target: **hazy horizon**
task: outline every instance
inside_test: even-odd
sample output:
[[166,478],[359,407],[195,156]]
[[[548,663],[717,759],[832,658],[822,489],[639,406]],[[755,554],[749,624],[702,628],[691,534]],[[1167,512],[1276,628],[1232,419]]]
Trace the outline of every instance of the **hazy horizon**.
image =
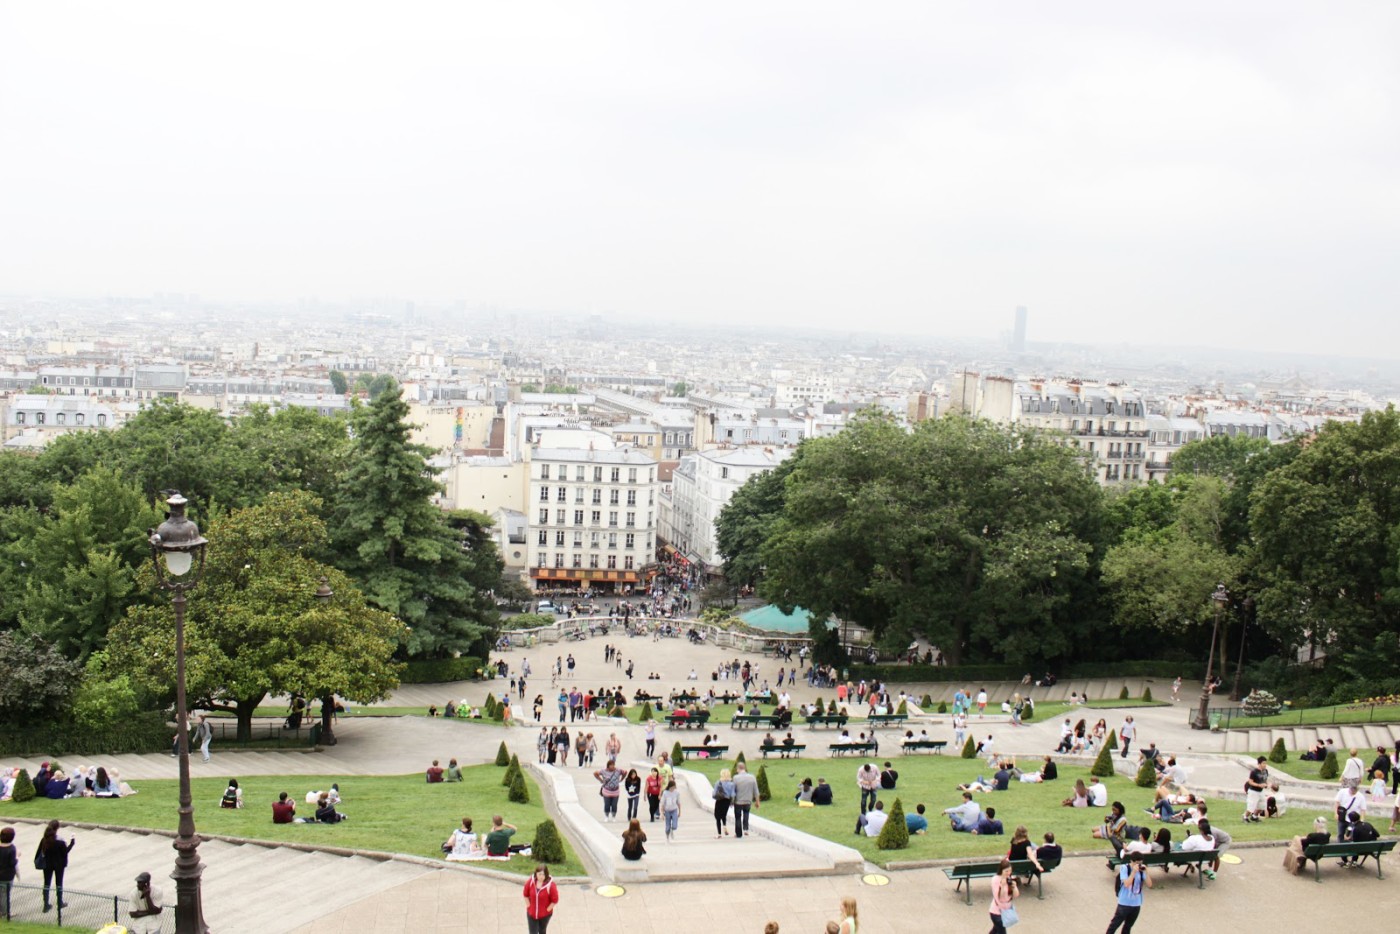
[[1400,357],[1400,183],[1400,7],[1384,3],[1191,3],[1144,9],[1099,1],[1072,5],[891,2],[867,9],[822,2],[651,4],[246,3],[226,10],[171,2],[0,4],[0,293],[95,296],[187,292],[214,302],[368,301],[366,296],[660,320],[996,340],[1025,304],[1031,342],[1221,348],[1381,359]]

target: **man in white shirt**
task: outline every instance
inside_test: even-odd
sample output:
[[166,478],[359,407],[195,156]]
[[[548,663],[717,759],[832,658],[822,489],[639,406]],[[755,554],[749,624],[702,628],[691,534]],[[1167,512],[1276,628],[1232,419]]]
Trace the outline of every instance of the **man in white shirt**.
[[1106,807],[1108,803],[1108,793],[1105,785],[1095,776],[1090,778],[1090,784],[1088,787],[1090,807]]
[[873,763],[866,763],[858,770],[857,781],[861,796],[860,805],[860,812],[863,814],[874,808],[880,784],[880,772]]
[[1366,796],[1358,790],[1342,787],[1334,798],[1338,831],[1336,840],[1341,843],[1348,825],[1348,814],[1355,811],[1364,818],[1366,810]]
[[887,814],[884,810],[884,801],[877,801],[874,808],[864,814],[859,818],[857,832],[862,832],[868,837],[873,838],[878,837],[888,818]]
[[1133,716],[1127,716],[1118,734],[1118,738],[1120,746],[1121,756],[1126,759],[1129,754],[1129,748],[1135,736],[1136,729]]
[[955,831],[970,831],[977,823],[981,815],[980,807],[973,799],[972,793],[968,791],[963,791],[963,801],[960,805],[946,809],[942,813],[949,817],[951,829]]
[[1185,786],[1187,778],[1187,773],[1184,767],[1179,765],[1174,757],[1170,757],[1168,761],[1168,767],[1163,771],[1162,778],[1163,782],[1173,784],[1179,786]]
[[976,697],[976,701],[979,711],[979,718],[984,717],[988,696],[985,689],[981,689]]
[[160,934],[162,926],[163,896],[160,890],[151,886],[151,877],[149,873],[143,872],[136,877],[136,888],[128,897],[128,911],[130,919],[128,927],[132,934]]

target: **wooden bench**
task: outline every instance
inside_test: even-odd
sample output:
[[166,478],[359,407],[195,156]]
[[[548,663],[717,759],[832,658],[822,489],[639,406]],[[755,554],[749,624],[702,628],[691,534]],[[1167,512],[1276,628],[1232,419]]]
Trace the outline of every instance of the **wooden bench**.
[[877,714],[868,716],[867,721],[872,727],[882,725],[902,725],[908,720],[908,716],[899,714]]
[[1355,857],[1360,865],[1368,857],[1373,859],[1376,865],[1378,879],[1383,877],[1380,856],[1393,850],[1399,841],[1393,839],[1359,842],[1347,842],[1328,844],[1317,844],[1306,846],[1304,850],[1304,858],[1313,861],[1315,866],[1315,881],[1321,883],[1320,866],[1323,859],[1334,857]]
[[948,745],[947,741],[935,740],[930,740],[926,741],[908,741],[901,744],[902,750],[909,751],[928,750],[935,754],[941,754],[944,748]]
[[709,712],[702,712],[683,717],[677,717],[673,714],[667,716],[666,720],[669,729],[674,729],[678,727],[683,728],[704,727],[708,724]]
[[875,753],[877,749],[876,743],[868,743],[853,742],[851,743],[838,743],[829,745],[830,754],[833,756],[843,755],[847,753]]
[[[1147,867],[1160,866],[1164,867],[1179,866],[1189,868],[1193,867],[1199,870],[1218,859],[1221,854],[1216,850],[1182,852],[1178,851],[1146,854],[1141,855],[1142,864]],[[1111,866],[1115,868],[1130,861],[1130,857],[1118,856],[1110,860]],[[1204,887],[1204,873],[1197,871],[1199,889]]]
[[775,728],[780,728],[784,718],[777,714],[749,714],[741,715],[735,714],[731,720],[731,727],[738,728],[749,726],[765,725]]
[[723,745],[713,744],[709,746],[693,745],[682,745],[681,750],[687,756],[705,753],[708,758],[721,758],[728,750],[728,745]]
[[770,745],[764,744],[760,746],[760,750],[765,759],[771,751],[779,753],[781,758],[789,758],[806,749],[806,745],[802,744],[779,744]]
[[[966,886],[965,892],[967,904],[971,905],[971,880],[977,878],[993,878],[998,874],[1000,867],[1000,859],[993,861],[966,863],[945,867],[944,872],[948,879],[957,881],[955,892]],[[1044,899],[1042,876],[1051,872],[1060,864],[1060,859],[1047,860],[1041,862],[1042,868],[1038,873],[1035,869],[1035,864],[1029,860],[1011,861],[1013,876],[1024,877],[1034,877],[1037,884],[1037,899]]]
[[814,729],[820,725],[840,727],[846,727],[849,717],[840,715],[812,715],[805,718],[806,722]]
[[660,702],[663,698],[658,695],[654,695],[644,692],[639,692],[634,695],[634,703],[653,703]]

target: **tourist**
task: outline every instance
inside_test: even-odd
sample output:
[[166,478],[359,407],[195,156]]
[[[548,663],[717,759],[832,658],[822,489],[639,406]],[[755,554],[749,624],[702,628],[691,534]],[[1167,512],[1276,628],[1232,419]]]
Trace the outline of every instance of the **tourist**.
[[492,826],[485,839],[487,856],[499,858],[503,857],[508,858],[510,854],[510,838],[516,833],[517,829],[514,825],[504,822],[502,816],[496,814],[492,819]]
[[728,834],[727,822],[730,810],[735,794],[735,784],[728,769],[722,769],[712,791],[712,796],[714,803],[714,816],[717,832],[717,839]]
[[549,732],[546,728],[542,727],[536,741],[537,747],[537,759],[539,763],[544,764],[549,760],[550,742]]
[[681,811],[681,800],[674,779],[669,779],[661,796],[661,806],[663,814],[666,840],[672,840],[678,827]]
[[1104,807],[1108,805],[1108,794],[1106,786],[1101,782],[1097,776],[1091,776],[1088,788],[1089,796],[1089,807]]
[[456,759],[452,757],[442,779],[446,782],[457,783],[462,782],[463,778],[461,770]]
[[922,803],[917,804],[914,812],[906,815],[906,825],[910,834],[926,834],[928,827],[928,822],[926,816],[926,806]]
[[659,770],[656,768],[652,768],[646,780],[645,788],[649,807],[649,822],[656,822],[660,813],[660,804],[663,787]]
[[864,814],[868,810],[873,807],[880,787],[880,772],[873,763],[866,763],[857,771],[857,781],[860,794],[860,813]]
[[0,828],[0,915],[7,918],[11,917],[11,886],[19,877],[19,864],[17,847],[14,845],[15,831],[13,827]]
[[1249,773],[1245,784],[1246,802],[1243,818],[1245,822],[1258,822],[1262,820],[1266,812],[1264,799],[1269,781],[1269,774],[1267,766],[1267,757],[1258,755],[1255,766]]
[[647,835],[642,829],[638,820],[634,819],[629,821],[628,828],[622,834],[623,843],[621,851],[623,858],[632,861],[640,860],[646,852],[644,845],[647,839]]
[[637,770],[633,768],[628,771],[622,783],[627,800],[627,819],[632,820],[638,817],[642,781]]
[[547,864],[539,863],[524,887],[523,894],[527,904],[527,926],[528,934],[545,934],[555,906],[559,900],[558,888],[551,876]]
[[425,776],[427,783],[443,783],[444,770],[439,766],[439,760],[435,759],[426,771]]
[[1359,792],[1365,773],[1365,764],[1360,757],[1356,748],[1350,748],[1348,757],[1341,774],[1340,783],[1344,789],[1348,789],[1354,792]]
[[1102,824],[1091,832],[1092,837],[1110,842],[1116,854],[1120,853],[1124,847],[1122,838],[1127,825],[1124,806],[1121,802],[1114,801],[1110,810],[1105,816]]
[[1136,733],[1136,729],[1133,716],[1126,716],[1123,724],[1119,731],[1118,736],[1121,757],[1127,758],[1129,754],[1129,748]]
[[147,872],[140,872],[135,879],[136,889],[128,896],[128,914],[131,919],[126,929],[133,934],[160,934],[162,929],[163,895],[160,889],[152,887],[151,882],[152,876]]
[[833,804],[834,800],[833,790],[824,778],[818,777],[816,788],[813,788],[811,795],[811,801],[814,806],[828,806]]
[[288,800],[288,793],[284,791],[279,794],[278,801],[272,804],[273,824],[289,824],[295,821],[295,803]]
[[227,809],[241,809],[243,806],[243,794],[236,779],[230,779],[229,783],[221,798],[220,807]]
[[58,835],[60,823],[57,819],[48,821],[35,857],[35,868],[42,870],[43,876],[43,912],[52,911],[50,896],[50,885],[56,883],[57,897],[61,908],[69,906],[63,900],[64,877],[69,861],[69,855],[76,842],[76,838],[71,838],[65,843]]
[[469,861],[481,859],[485,854],[478,835],[473,831],[473,822],[471,818],[464,817],[460,828],[455,829],[444,845],[448,860],[457,861]]
[[856,900],[851,897],[844,897],[840,904],[840,920],[838,926],[838,934],[858,934],[857,929],[858,916]]
[[1340,788],[1334,799],[1337,822],[1337,833],[1336,838],[1338,842],[1342,841],[1348,826],[1348,815],[1353,812],[1357,812],[1364,816],[1367,806],[1366,797],[1355,789],[1344,787]]
[[645,725],[644,731],[645,745],[645,757],[652,758],[655,753],[656,731],[656,721],[653,719],[648,719]]
[[624,774],[617,769],[615,760],[609,759],[604,769],[593,772],[594,776],[601,784],[601,794],[603,801],[603,808],[604,822],[611,822],[616,819],[618,803]]
[[1013,902],[1019,891],[1015,880],[1011,877],[1012,869],[1010,860],[1003,856],[992,884],[992,896],[989,910],[992,926],[989,934],[1005,934],[1007,925],[1008,915],[1019,920],[1016,914]]
[[201,715],[198,720],[198,726],[197,735],[200,745],[200,749],[204,762],[211,761],[210,748],[213,733],[212,726],[208,721],[207,716]]
[[337,823],[347,820],[349,816],[339,813],[336,809],[335,803],[331,799],[329,793],[324,792],[318,797],[315,815],[315,821],[321,823]]
[[858,816],[855,831],[856,835],[863,834],[868,837],[873,838],[877,837],[889,818],[884,809],[884,802],[877,800],[870,810]]
[[734,789],[733,806],[736,838],[740,838],[749,830],[750,809],[757,809],[760,805],[758,788],[756,778],[748,772],[746,763],[741,761],[736,764],[733,781]]
[[1135,852],[1130,855],[1128,863],[1118,867],[1118,877],[1117,906],[1106,934],[1114,934],[1121,928],[1124,934],[1131,934],[1132,929],[1141,911],[1144,887],[1152,889],[1153,883],[1142,861],[1142,854]]
[[1028,862],[1032,864],[1031,872],[1023,878],[1028,884],[1032,875],[1039,875],[1043,870],[1042,864],[1037,860],[1037,848],[1030,842],[1027,826],[1020,825],[1015,828],[1007,854],[1007,858],[1013,862]]
[[942,813],[949,818],[951,829],[956,832],[967,832],[973,829],[980,818],[980,807],[973,799],[971,791],[962,791],[962,804],[942,810]]

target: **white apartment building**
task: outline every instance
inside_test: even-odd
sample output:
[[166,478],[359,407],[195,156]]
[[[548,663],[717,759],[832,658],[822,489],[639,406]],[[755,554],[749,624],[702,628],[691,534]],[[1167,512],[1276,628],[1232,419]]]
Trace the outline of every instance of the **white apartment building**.
[[1194,417],[1149,415],[1147,419],[1148,435],[1148,457],[1144,465],[1144,473],[1147,480],[1164,481],[1170,472],[1171,457],[1185,444],[1203,439],[1206,433],[1201,422]]
[[615,447],[612,439],[602,432],[579,430],[543,431],[537,444],[530,449],[526,514],[528,521],[529,575],[537,588],[561,588],[618,590],[645,582],[644,572],[653,562],[656,544],[658,463],[648,452],[626,447]]
[[792,454],[794,448],[745,447],[736,449],[713,449],[686,456],[673,474],[669,507],[665,510],[669,524],[662,534],[666,543],[689,561],[717,574],[723,562],[717,547],[715,521],[736,490],[754,476],[772,470]]

